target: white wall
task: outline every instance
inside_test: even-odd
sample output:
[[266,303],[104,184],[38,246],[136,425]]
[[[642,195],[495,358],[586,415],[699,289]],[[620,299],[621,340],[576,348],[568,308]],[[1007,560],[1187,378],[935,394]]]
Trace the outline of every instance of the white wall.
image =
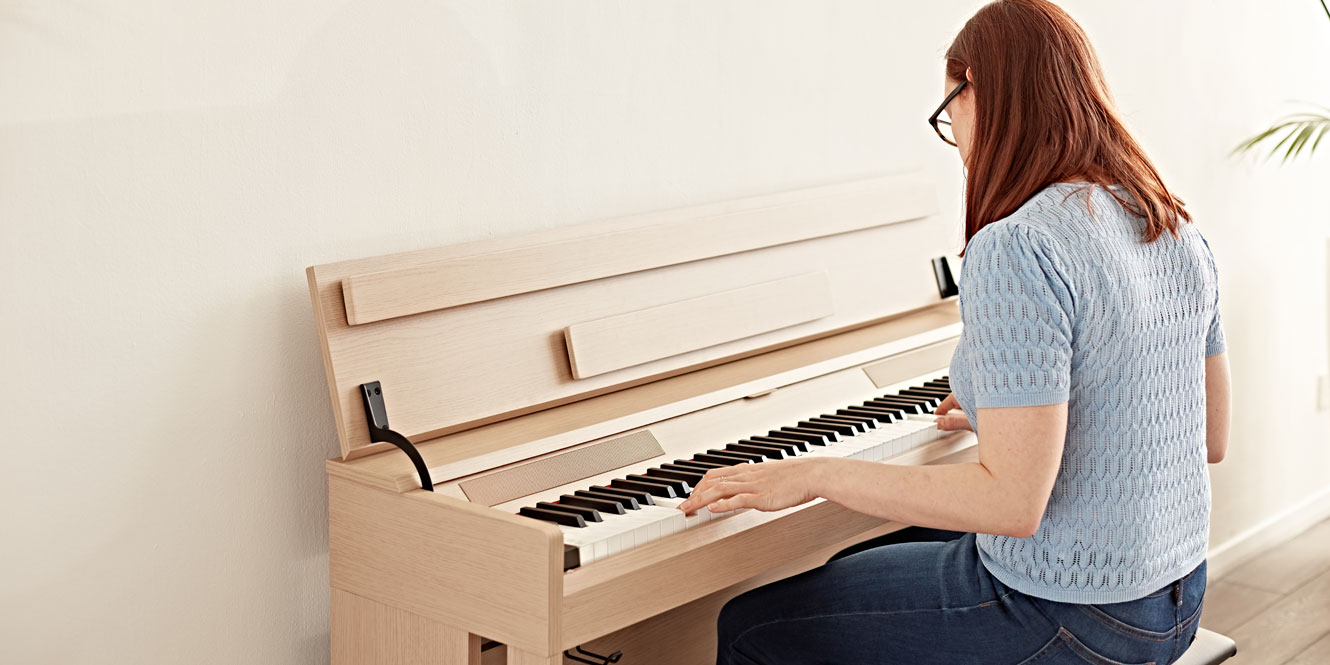
[[[336,443],[303,271],[307,265],[918,167],[934,169],[945,193],[945,218],[958,221],[959,165],[923,122],[942,94],[940,54],[977,3],[839,2],[510,2],[445,0],[222,2],[72,0],[64,3],[0,3],[0,347],[7,395],[0,402],[5,458],[0,464],[0,661],[15,663],[317,663],[327,661],[324,459],[335,454]],[[1175,190],[1187,199],[1219,256],[1238,407],[1232,457],[1214,471],[1216,544],[1328,488],[1327,418],[1315,409],[1315,378],[1326,371],[1325,195],[1330,156],[1282,169],[1226,159],[1226,149],[1279,114],[1290,97],[1330,102],[1330,26],[1314,1],[1067,1],[1096,41],[1123,109]]]

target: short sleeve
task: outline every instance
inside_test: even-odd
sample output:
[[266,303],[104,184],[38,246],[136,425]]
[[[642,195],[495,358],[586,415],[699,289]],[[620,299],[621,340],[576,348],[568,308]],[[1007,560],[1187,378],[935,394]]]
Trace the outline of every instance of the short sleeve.
[[1215,294],[1213,301],[1213,313],[1205,341],[1205,357],[1217,355],[1226,351],[1226,342],[1223,331],[1218,298],[1218,281],[1217,266],[1212,251],[1209,247],[1208,242],[1201,236],[1203,242],[1205,246],[1209,264],[1209,268]]
[[986,227],[974,235],[966,250],[960,286],[960,307],[966,335],[970,337],[968,364],[975,408],[1051,405],[1069,400],[1073,294],[1058,261],[1050,238],[1036,230],[1006,220]]
[[1206,357],[1217,355],[1226,352],[1226,341],[1223,332],[1220,311],[1216,305],[1207,336],[1205,352]]

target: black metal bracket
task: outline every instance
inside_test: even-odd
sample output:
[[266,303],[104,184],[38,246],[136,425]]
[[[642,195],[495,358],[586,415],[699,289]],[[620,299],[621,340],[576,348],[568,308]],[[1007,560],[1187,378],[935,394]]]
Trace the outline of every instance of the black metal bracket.
[[[622,651],[617,651],[607,656],[600,655],[589,651],[584,650],[580,645],[571,650],[564,650],[564,656],[576,662],[583,663],[589,665],[609,665],[618,662],[622,656]],[[587,658],[596,659],[591,660]]]
[[958,295],[958,287],[953,278],[947,258],[945,256],[932,259],[932,265],[940,296],[943,299]]
[[433,484],[428,470],[417,448],[403,435],[389,428],[386,406],[380,382],[374,381],[360,386],[371,441],[391,443],[403,451],[412,462],[420,479],[422,488],[428,491],[433,491]]

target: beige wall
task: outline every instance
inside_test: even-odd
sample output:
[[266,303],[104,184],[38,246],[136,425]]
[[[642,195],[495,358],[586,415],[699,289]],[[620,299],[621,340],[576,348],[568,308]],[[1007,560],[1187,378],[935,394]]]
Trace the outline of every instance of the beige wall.
[[[959,165],[923,122],[942,94],[939,53],[977,2],[919,3],[885,0],[778,2],[213,1],[195,2],[76,0],[62,3],[0,3],[0,341],[7,394],[0,401],[5,457],[0,466],[0,661],[12,663],[319,663],[327,659],[325,495],[322,462],[337,450],[303,274],[306,265],[918,167],[933,169],[942,186],[946,219],[958,219]],[[1304,503],[1327,504],[1327,415],[1316,410],[1316,378],[1326,371],[1326,192],[1330,149],[1315,162],[1277,169],[1226,159],[1226,149],[1282,111],[1289,97],[1330,102],[1330,26],[1313,1],[1067,1],[1091,32],[1127,116],[1175,189],[1191,203],[1220,260],[1238,407],[1231,458],[1214,471],[1216,545]]]

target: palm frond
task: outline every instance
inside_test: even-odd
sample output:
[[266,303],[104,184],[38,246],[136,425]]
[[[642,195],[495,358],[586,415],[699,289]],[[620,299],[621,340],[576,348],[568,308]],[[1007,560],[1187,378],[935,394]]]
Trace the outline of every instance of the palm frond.
[[1266,155],[1266,159],[1282,153],[1282,163],[1296,157],[1305,149],[1310,154],[1314,153],[1321,140],[1330,128],[1330,115],[1319,113],[1298,113],[1286,116],[1267,129],[1241,143],[1232,150],[1233,155],[1252,152],[1259,146],[1277,138],[1278,140]]

